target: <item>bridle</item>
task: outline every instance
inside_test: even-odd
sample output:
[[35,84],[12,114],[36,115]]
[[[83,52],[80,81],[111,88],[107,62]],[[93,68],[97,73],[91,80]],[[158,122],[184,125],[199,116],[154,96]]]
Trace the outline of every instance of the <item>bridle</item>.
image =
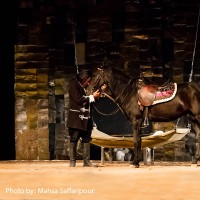
[[[100,68],[97,69],[100,70],[100,74],[98,74],[98,77],[97,77],[95,82],[89,84],[93,86],[90,91],[90,93],[91,95],[94,91],[96,85],[99,85],[100,80],[101,82],[102,77],[104,77],[104,70]],[[110,99],[115,103],[116,103],[115,99],[113,98],[109,95],[103,91],[102,92],[101,86],[104,84],[108,85],[106,86],[109,87],[107,82],[104,82],[104,83],[100,85],[98,89],[101,93],[101,97],[106,97]]]
[[[124,112],[118,102],[119,99],[122,95],[129,87],[131,88],[133,84],[135,79],[134,78],[130,78],[125,89],[123,90],[119,94],[115,99],[106,93],[107,92],[101,91],[101,86],[104,84],[106,84],[108,88],[109,87],[107,82],[105,82],[101,85],[99,87],[99,91],[101,92],[101,96],[104,97],[106,97],[112,100],[118,107],[118,109],[117,109],[111,113],[109,114],[103,114],[106,115],[112,115],[119,111],[120,110],[121,110],[123,114]],[[91,95],[94,91],[96,85],[100,85],[99,84],[101,80],[105,75],[104,74],[104,70],[99,68],[100,72],[97,76],[95,81],[93,81],[95,82],[91,81],[94,82],[89,84],[93,86],[90,92]],[[121,106],[123,104],[125,100],[128,96],[131,93],[127,92],[125,96],[121,102]],[[99,112],[100,113],[101,112],[96,109],[98,113]]]
[[[91,83],[89,84],[93,86],[90,92],[91,95],[94,91],[96,85],[99,85],[99,83],[104,75],[104,70],[99,68],[97,69],[100,70],[100,74],[96,75],[99,77],[97,77],[95,82],[93,83]],[[101,86],[100,85],[98,90],[103,93],[101,90],[101,87],[103,84]]]
[[[91,90],[90,93],[91,95],[94,91],[94,89],[96,85],[99,85],[100,80],[101,82],[102,77],[104,77],[104,70],[99,68],[98,70],[100,70],[100,74],[98,74],[98,77],[97,77],[95,82],[93,83],[89,83],[94,86]],[[104,83],[100,85],[98,90],[100,91],[101,95],[101,97],[106,97],[110,99],[115,103],[116,103],[115,99],[113,98],[109,95],[103,91],[102,92],[101,86],[104,84],[106,84],[108,88],[108,84],[109,83],[105,82]],[[118,108],[110,113],[104,113],[98,110],[97,107],[96,108],[94,104],[93,106],[95,109],[99,114],[108,116],[116,114],[120,109],[123,112],[118,104],[117,103]]]
[[[101,92],[101,96],[104,97],[106,97],[112,100],[113,102],[119,104],[117,103],[119,99],[122,95],[129,87],[130,86],[132,86],[134,78],[130,78],[130,79],[127,84],[127,87],[121,92],[119,94],[115,99],[111,97],[111,96],[106,93],[102,91],[101,90],[101,86],[104,84],[106,84],[108,88],[108,84],[109,83],[105,82],[100,86],[99,87],[99,91]],[[98,77],[97,77],[95,82],[91,84],[92,83],[89,83],[95,87],[92,87],[91,91],[89,92],[91,92],[90,95],[93,92],[96,85],[99,85],[100,80],[101,82],[102,77],[104,77],[104,69],[98,68],[99,71],[100,69],[100,74],[98,74]],[[129,94],[128,92],[127,92],[123,100],[122,102],[121,100],[121,105],[122,105]]]

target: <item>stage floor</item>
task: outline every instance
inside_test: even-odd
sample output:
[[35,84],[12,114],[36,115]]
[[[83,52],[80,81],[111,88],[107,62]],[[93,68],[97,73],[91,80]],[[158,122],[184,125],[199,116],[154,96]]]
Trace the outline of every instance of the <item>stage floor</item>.
[[119,200],[125,199],[144,200],[150,199],[155,200],[170,200],[168,199],[178,200],[199,199],[200,189],[200,166],[191,166],[190,163],[183,163],[155,162],[153,166],[148,166],[141,163],[140,168],[136,168],[130,167],[129,162],[116,162],[110,163],[106,161],[102,167],[100,161],[93,161],[101,166],[94,168],[82,167],[82,161],[78,161],[77,167],[73,168],[68,167],[70,161],[66,160],[67,161],[0,161],[0,199],[7,200],[29,200],[27,199],[36,200],[52,200],[57,200],[61,199],[66,200]]

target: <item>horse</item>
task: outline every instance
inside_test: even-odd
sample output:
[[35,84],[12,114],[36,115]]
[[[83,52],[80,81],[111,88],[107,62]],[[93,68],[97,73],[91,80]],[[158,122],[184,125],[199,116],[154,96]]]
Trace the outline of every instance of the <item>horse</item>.
[[[185,82],[173,84],[176,90],[170,98],[163,103],[159,98],[156,103],[150,101],[153,97],[155,101],[155,93],[156,87],[150,87],[149,93],[145,93],[150,95],[144,96],[145,103],[141,106],[141,96],[139,92],[142,88],[149,88],[147,87],[141,87],[141,84],[138,84],[138,77],[131,76],[126,74],[120,70],[110,66],[98,67],[94,69],[90,83],[87,89],[87,95],[91,94],[95,89],[100,88],[103,84],[107,85],[107,91],[109,92],[110,96],[120,108],[126,117],[132,124],[133,142],[133,147],[134,157],[130,164],[139,169],[140,163],[142,160],[141,137],[141,127],[144,122],[144,107],[148,107],[148,120],[155,122],[169,122],[178,119],[183,116],[189,115],[192,127],[195,132],[196,138],[196,147],[195,154],[192,161],[192,164],[197,164],[200,158],[200,148],[199,144],[200,126],[200,82]],[[167,94],[165,90],[165,94]]]

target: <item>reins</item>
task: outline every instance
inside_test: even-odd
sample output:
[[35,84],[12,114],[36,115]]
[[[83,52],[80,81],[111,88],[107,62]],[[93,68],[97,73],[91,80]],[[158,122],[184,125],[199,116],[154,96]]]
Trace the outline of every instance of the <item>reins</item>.
[[93,104],[94,109],[100,114],[106,116],[114,115],[115,114],[119,111],[119,107],[115,110],[110,113],[104,113],[98,110],[96,106],[94,105]]
[[[111,97],[111,96],[106,93],[101,91],[101,88],[99,88],[99,90],[101,93],[102,97],[106,97],[113,101],[118,107],[119,108],[108,114],[106,113],[104,113],[100,111],[93,105],[96,111],[101,114],[104,115],[111,115],[116,114],[120,109],[124,114],[124,112],[118,102],[119,99],[122,95],[129,87],[130,86],[132,86],[132,81],[133,83],[134,78],[130,78],[127,84],[127,87],[121,92],[119,94],[116,98]],[[100,82],[103,71],[104,70],[102,70],[100,75],[98,77],[95,83],[91,84],[93,85],[97,85]],[[130,93],[128,92],[127,92],[124,98],[121,102],[121,106],[122,105]],[[94,87],[92,90],[93,92]]]
[[118,108],[110,113],[108,114],[109,113],[104,113],[100,111],[93,105],[96,111],[101,114],[107,116],[113,115],[115,114],[120,110],[121,110],[123,114],[124,112],[119,105],[115,100],[115,99],[111,97],[111,96],[104,92],[101,92],[102,97],[106,97],[113,101],[117,106]]

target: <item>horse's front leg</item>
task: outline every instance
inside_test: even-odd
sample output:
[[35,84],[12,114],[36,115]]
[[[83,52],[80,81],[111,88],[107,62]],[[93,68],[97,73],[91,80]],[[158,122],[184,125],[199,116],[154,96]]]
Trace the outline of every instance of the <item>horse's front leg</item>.
[[134,154],[134,158],[132,162],[132,163],[137,169],[139,166],[139,162],[140,164],[142,154],[141,147],[141,126],[142,120],[137,119],[136,121],[136,119],[132,121],[132,127],[133,135],[134,149],[133,147]]

